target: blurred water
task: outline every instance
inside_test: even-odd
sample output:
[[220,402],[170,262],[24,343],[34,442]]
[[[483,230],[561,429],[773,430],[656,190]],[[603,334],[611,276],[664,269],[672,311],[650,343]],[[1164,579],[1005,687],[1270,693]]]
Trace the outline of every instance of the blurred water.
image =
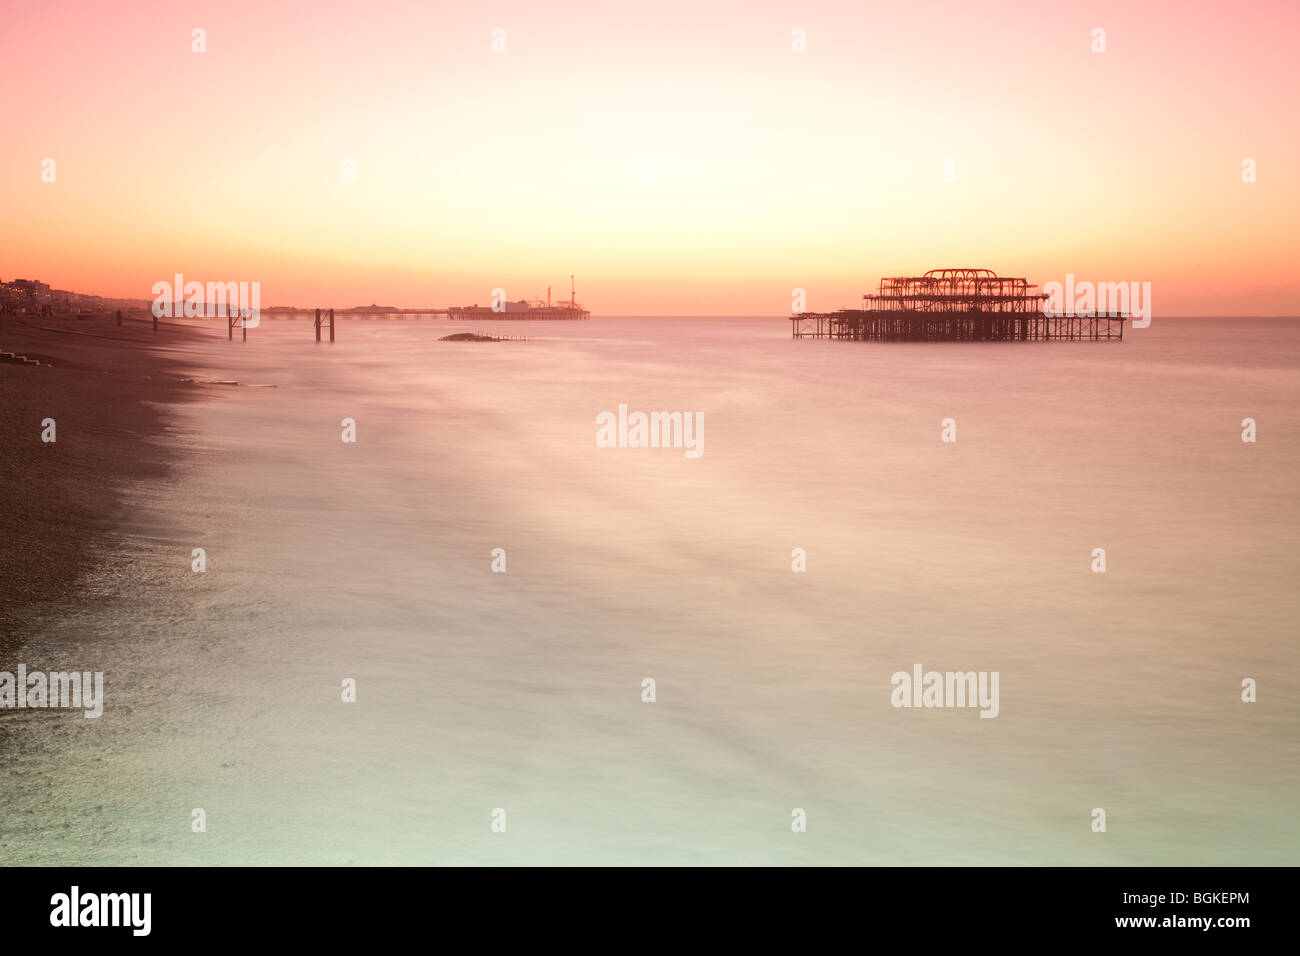
[[[0,714],[22,728],[6,758],[0,849],[11,863],[746,863],[1089,864],[1296,863],[1300,668],[1295,643],[1300,324],[1282,320],[1158,320],[1117,344],[870,344],[791,340],[781,319],[600,319],[576,324],[340,320],[337,344],[315,346],[309,321],[265,320],[243,346],[210,327],[187,349],[198,376],[277,388],[210,387],[214,400],[172,410],[182,462],[169,480],[136,490],[139,523],[122,531],[119,560],[23,654],[28,666],[105,670],[105,716],[29,711]],[[927,669],[1000,671],[1000,713],[892,708],[890,675],[919,663]],[[675,449],[598,449],[594,417],[618,407],[704,412],[705,455],[692,461]],[[529,343],[445,343],[437,336],[471,329],[537,337]],[[1240,702],[1242,678],[1259,680],[1259,702]],[[957,444],[939,442],[941,418],[957,420]],[[208,572],[189,572],[193,547],[207,548]],[[340,703],[342,678],[357,679],[358,703]],[[1242,418],[1258,420],[1259,443],[1240,441]],[[807,550],[808,573],[791,573],[791,549]],[[1108,573],[1090,572],[1094,547],[1107,549]],[[807,810],[808,832],[791,833],[791,809]],[[340,441],[342,418],[357,420],[357,444]],[[1090,831],[1092,808],[1107,809],[1107,833]],[[508,573],[489,572],[496,547],[507,549]],[[207,811],[207,833],[190,832],[193,807]],[[490,832],[492,809],[506,809],[507,833]],[[657,702],[640,700],[645,677],[657,681]]]

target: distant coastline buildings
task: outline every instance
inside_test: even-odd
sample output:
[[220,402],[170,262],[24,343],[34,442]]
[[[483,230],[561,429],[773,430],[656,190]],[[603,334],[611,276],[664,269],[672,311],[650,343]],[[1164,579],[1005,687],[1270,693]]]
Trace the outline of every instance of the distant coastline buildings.
[[0,313],[14,314],[23,313],[46,314],[53,310],[55,304],[54,295],[48,284],[35,280],[15,278],[9,281],[0,280]]
[[0,314],[29,314],[44,315],[57,313],[102,312],[117,309],[147,307],[147,300],[119,299],[55,289],[40,280],[15,278],[7,281],[0,280]]

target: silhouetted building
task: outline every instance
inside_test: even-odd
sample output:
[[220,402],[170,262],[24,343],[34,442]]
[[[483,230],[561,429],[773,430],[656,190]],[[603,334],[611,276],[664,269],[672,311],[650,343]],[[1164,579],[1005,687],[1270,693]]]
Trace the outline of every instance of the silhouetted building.
[[14,279],[7,282],[0,281],[0,310],[12,313],[30,312],[38,313],[51,307],[53,301],[50,285],[36,280]]

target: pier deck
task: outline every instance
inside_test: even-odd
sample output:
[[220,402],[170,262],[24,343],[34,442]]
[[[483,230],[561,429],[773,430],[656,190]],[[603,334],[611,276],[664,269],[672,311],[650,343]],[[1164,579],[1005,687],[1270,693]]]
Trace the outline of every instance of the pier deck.
[[793,338],[823,338],[859,341],[1037,341],[1122,340],[1125,315],[1079,315],[1049,316],[1042,313],[1001,313],[991,312],[940,313],[905,310],[886,311],[866,310],[841,310],[831,313],[802,313],[791,317]]
[[1043,341],[1122,340],[1125,314],[1056,314],[1045,311],[1047,295],[1030,291],[1036,287],[1023,278],[1000,277],[988,269],[934,269],[922,276],[881,278],[879,293],[864,295],[864,308],[821,313],[797,313],[791,316],[792,338],[821,338],[860,341]]

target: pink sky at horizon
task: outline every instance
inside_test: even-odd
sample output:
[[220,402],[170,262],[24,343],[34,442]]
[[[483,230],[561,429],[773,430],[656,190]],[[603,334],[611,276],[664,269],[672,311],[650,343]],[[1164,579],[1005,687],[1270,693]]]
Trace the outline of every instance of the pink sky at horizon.
[[[0,278],[38,278],[60,289],[147,299],[156,280],[260,281],[263,305],[331,306],[487,304],[498,286],[512,299],[566,293],[575,272],[579,299],[598,314],[785,314],[796,286],[815,310],[855,304],[880,276],[975,265],[1042,284],[1072,273],[1084,280],[1152,282],[1155,314],[1300,314],[1300,133],[1299,4],[1150,2],[854,3],[617,3],[349,4],[153,1],[128,6],[59,2],[10,7],[0,45],[7,133],[0,157]],[[1106,53],[1090,52],[1092,28],[1106,29]],[[1258,182],[1242,183],[1244,157],[1257,161]],[[206,30],[206,53],[191,52],[194,27]],[[793,29],[806,30],[807,52],[791,52]],[[505,29],[506,52],[492,53],[493,28]],[[44,158],[56,161],[56,182],[41,181]],[[356,181],[342,179],[343,160],[355,160]],[[942,179],[944,160],[954,160],[955,181]]]

